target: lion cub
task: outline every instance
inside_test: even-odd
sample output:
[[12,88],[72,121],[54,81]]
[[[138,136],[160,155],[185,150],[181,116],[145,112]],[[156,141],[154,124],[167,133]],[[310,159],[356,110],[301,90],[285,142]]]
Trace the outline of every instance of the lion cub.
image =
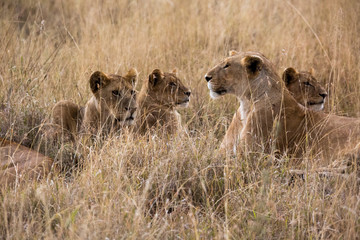
[[136,103],[136,93],[134,86],[138,75],[136,69],[130,69],[125,76],[110,74],[112,75],[107,75],[99,71],[94,72],[90,77],[89,84],[93,95],[84,107],[80,107],[76,104],[69,101],[61,101],[54,106],[53,111],[53,122],[61,126],[64,132],[71,133],[73,141],[79,132],[79,131],[96,135],[100,133],[108,133],[113,130],[117,130],[124,126],[133,125],[136,115],[137,104]]
[[309,71],[302,71],[298,72],[292,67],[286,69],[283,73],[282,78],[285,83],[286,87],[298,103],[312,110],[316,111],[320,111],[324,109],[325,100],[328,94],[318,81],[314,78],[313,74],[313,70]]
[[167,134],[175,134],[181,127],[181,121],[180,114],[174,109],[177,107],[188,107],[191,92],[181,81],[176,75],[176,69],[171,73],[164,72],[155,68],[149,76],[148,81],[145,81],[142,87],[138,98],[139,114],[136,123],[136,130],[143,135],[147,130],[157,128],[163,128]]

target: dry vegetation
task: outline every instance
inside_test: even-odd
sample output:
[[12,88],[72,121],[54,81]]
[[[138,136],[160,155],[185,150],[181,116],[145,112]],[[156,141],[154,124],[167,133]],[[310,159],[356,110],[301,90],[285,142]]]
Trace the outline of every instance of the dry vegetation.
[[[314,159],[306,159],[296,168],[306,172],[302,179],[291,179],[290,169],[294,168],[291,159],[258,153],[250,153],[242,157],[224,158],[218,152],[219,144],[238,104],[234,97],[225,97],[216,101],[211,100],[203,77],[206,71],[226,55],[229,50],[255,50],[263,53],[277,65],[279,73],[288,66],[306,70],[313,67],[319,80],[325,84],[330,95],[325,111],[359,117],[360,71],[360,2],[353,0],[261,1],[125,0],[99,0],[95,1],[75,0],[50,1],[4,0],[0,2],[0,136],[13,139],[53,157],[61,168],[40,182],[22,182],[12,187],[0,186],[0,237],[6,239],[38,239],[43,238],[88,239],[117,239],[124,238],[143,239],[274,238],[331,238],[354,239],[360,236],[360,204],[359,185],[355,171],[339,176],[324,177],[314,173]],[[152,69],[159,68],[167,71],[177,67],[179,75],[193,91],[190,107],[180,111],[189,132],[187,136],[135,138],[128,132],[117,133],[105,139],[97,139],[93,144],[63,145],[49,143],[41,137],[41,129],[45,128],[54,104],[63,99],[70,99],[83,105],[91,93],[87,82],[92,71],[101,70],[108,73],[123,73],[131,67],[136,67],[140,73],[140,86]]]

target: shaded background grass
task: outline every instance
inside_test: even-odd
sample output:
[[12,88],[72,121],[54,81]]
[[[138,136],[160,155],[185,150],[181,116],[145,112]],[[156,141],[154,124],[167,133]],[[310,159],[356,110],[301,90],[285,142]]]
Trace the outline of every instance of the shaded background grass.
[[[337,0],[281,1],[248,1],[189,1],[154,0],[102,1],[65,0],[59,1],[4,1],[0,2],[0,134],[34,148],[42,141],[41,129],[50,117],[52,105],[65,98],[84,105],[91,95],[88,85],[89,76],[96,70],[122,74],[134,66],[140,71],[138,89],[154,67],[169,71],[176,67],[179,71],[179,75],[192,91],[190,108],[180,110],[184,124],[189,130],[188,136],[176,136],[171,139],[153,138],[135,138],[129,133],[117,134],[94,144],[75,147],[59,145],[39,149],[61,162],[73,163],[72,156],[62,154],[65,148],[81,156],[82,168],[76,168],[70,175],[56,172],[40,183],[22,183],[12,188],[1,186],[0,203],[0,235],[4,238],[116,238],[311,238],[355,238],[359,231],[359,187],[356,176],[323,178],[309,171],[302,180],[289,185],[291,160],[261,153],[251,153],[243,157],[225,159],[216,151],[238,105],[234,97],[228,96],[216,101],[210,100],[203,75],[232,50],[251,50],[263,52],[277,67],[279,75],[284,68],[291,66],[302,70],[315,69],[317,79],[324,84],[329,93],[325,111],[350,116],[359,116],[360,103],[359,98],[360,3],[356,1]],[[305,159],[300,168],[311,169],[312,159]]]

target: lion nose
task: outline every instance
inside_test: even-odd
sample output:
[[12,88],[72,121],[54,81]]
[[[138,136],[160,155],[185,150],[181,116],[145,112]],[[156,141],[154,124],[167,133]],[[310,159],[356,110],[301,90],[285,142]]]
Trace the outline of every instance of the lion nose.
[[208,83],[212,78],[213,77],[209,76],[205,75],[205,78]]
[[183,93],[185,93],[185,96],[186,94],[189,98],[191,94],[191,91],[187,91]]
[[319,95],[324,98],[327,97],[327,93],[320,93]]

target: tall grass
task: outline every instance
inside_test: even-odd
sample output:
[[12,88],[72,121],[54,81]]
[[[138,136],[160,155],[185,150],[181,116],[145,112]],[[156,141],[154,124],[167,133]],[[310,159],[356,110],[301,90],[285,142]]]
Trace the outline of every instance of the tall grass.
[[[53,106],[58,100],[69,99],[83,106],[91,95],[87,80],[94,70],[123,74],[131,67],[136,67],[140,73],[138,90],[154,67],[167,71],[175,67],[179,69],[179,75],[192,91],[191,107],[180,110],[188,135],[168,138],[155,136],[135,137],[126,130],[90,144],[68,145],[52,145],[39,149],[56,160],[57,164],[67,165],[63,171],[53,171],[49,177],[40,182],[23,182],[14,187],[0,186],[0,236],[5,239],[41,238],[92,239],[234,238],[333,238],[354,239],[360,235],[360,214],[359,187],[356,174],[350,173],[344,177],[323,177],[312,172],[313,159],[304,159],[299,168],[305,171],[304,179],[292,179],[289,169],[293,168],[292,160],[272,154],[250,153],[242,157],[224,158],[217,150],[238,104],[235,98],[228,96],[216,101],[210,100],[203,76],[207,70],[224,57],[230,49],[261,51],[276,65],[280,74],[283,69],[290,66],[305,70],[314,68],[318,79],[325,85],[330,94],[325,111],[350,116],[359,116],[360,73],[359,2],[343,0],[275,1],[262,0],[256,1],[241,0],[217,1],[166,0],[90,1],[79,0],[45,1],[5,0],[0,3],[0,134],[34,148],[44,143],[40,130],[47,124]],[[81,162],[74,167],[74,158]]]

